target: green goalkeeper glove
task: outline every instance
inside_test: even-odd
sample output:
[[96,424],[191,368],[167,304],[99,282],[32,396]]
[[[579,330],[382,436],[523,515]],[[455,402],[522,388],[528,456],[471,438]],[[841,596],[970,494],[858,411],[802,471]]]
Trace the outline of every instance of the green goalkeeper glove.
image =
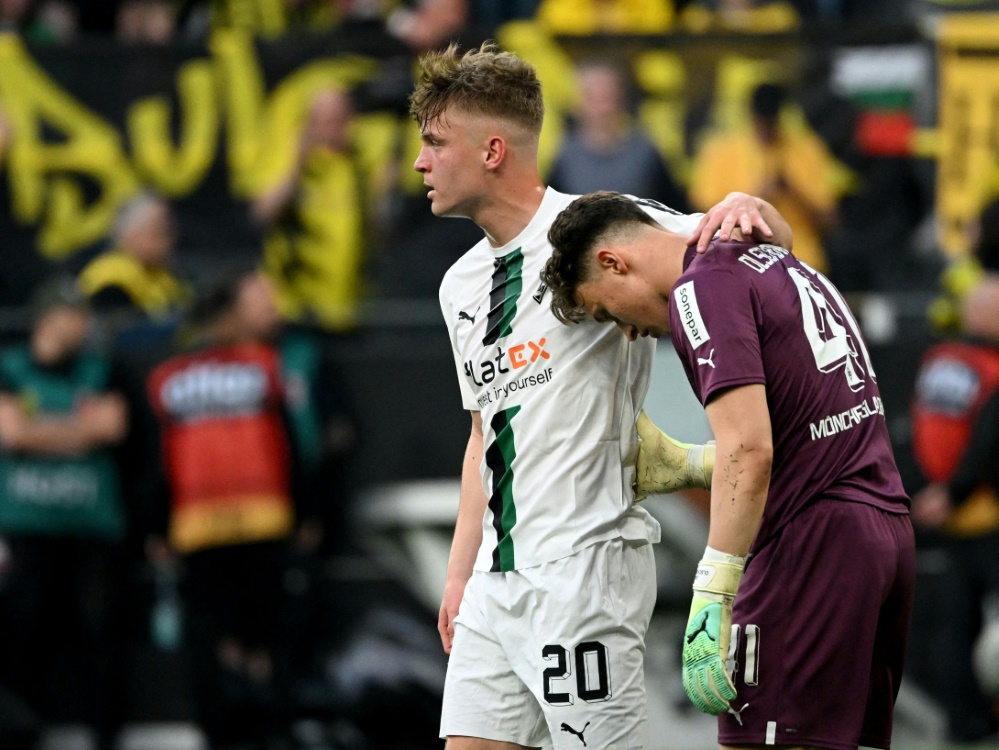
[[716,715],[730,711],[730,701],[736,697],[736,690],[726,668],[731,635],[733,602],[742,576],[745,558],[724,554],[708,547],[698,567],[693,586],[693,598],[682,649],[682,675],[684,690],[691,701],[701,712]]
[[639,449],[636,467],[636,501],[642,500],[650,494],[665,494],[692,487],[709,489],[715,461],[715,446],[711,444],[705,445],[694,445],[678,442],[661,431],[642,409],[636,423],[639,439]]

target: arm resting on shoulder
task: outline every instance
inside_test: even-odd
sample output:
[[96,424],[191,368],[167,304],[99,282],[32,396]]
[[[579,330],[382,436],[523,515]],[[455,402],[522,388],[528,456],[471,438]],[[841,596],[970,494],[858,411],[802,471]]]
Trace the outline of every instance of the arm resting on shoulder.
[[757,198],[760,215],[772,231],[772,236],[768,238],[762,235],[756,227],[754,227],[753,236],[755,240],[780,246],[788,250],[793,250],[793,231],[782,215],[767,201]]
[[699,223],[687,240],[688,247],[697,244],[697,251],[703,253],[716,232],[722,241],[751,237],[754,241],[775,244],[789,250],[793,249],[793,233],[783,216],[766,200],[744,193],[734,192],[728,194],[722,201],[706,211]]

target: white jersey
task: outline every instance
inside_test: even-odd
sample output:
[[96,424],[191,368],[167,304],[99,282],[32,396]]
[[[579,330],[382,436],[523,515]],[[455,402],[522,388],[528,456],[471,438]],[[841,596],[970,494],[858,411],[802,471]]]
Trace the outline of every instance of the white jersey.
[[[634,465],[637,454],[636,419],[648,389],[655,346],[653,338],[629,342],[617,327],[588,320],[567,326],[556,319],[539,275],[552,250],[546,236],[558,213],[576,198],[548,189],[535,216],[517,238],[494,249],[485,238],[462,256],[446,273],[440,289],[441,306],[451,340],[464,407],[482,415],[484,457],[480,471],[488,505],[483,521],[483,540],[475,564],[475,570],[506,571],[531,567],[568,556],[592,544],[614,538],[659,541],[659,525],[633,498]],[[699,217],[676,214],[651,201],[639,201],[650,215],[671,231],[691,232]]]

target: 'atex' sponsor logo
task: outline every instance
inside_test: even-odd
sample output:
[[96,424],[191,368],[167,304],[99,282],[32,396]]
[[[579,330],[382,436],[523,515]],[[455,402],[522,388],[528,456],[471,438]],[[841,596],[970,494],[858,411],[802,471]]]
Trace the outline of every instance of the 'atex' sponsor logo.
[[497,376],[526,366],[537,361],[550,359],[551,355],[545,349],[547,338],[542,338],[536,342],[532,341],[511,346],[504,350],[502,346],[496,346],[495,354],[477,363],[470,359],[464,363],[464,370],[466,375],[475,385],[480,387],[493,381]]
[[[516,391],[544,383],[551,379],[552,367],[547,367],[539,373],[534,369],[522,372],[515,372],[535,363],[543,363],[551,359],[551,354],[546,350],[547,338],[542,338],[536,341],[531,340],[510,346],[505,349],[501,346],[496,346],[494,352],[478,363],[470,359],[463,364],[466,377],[481,391],[478,398],[480,407],[509,395]],[[511,372],[515,374],[505,380],[505,384],[489,389],[481,390],[500,376]],[[534,375],[526,375],[526,372],[534,372]]]

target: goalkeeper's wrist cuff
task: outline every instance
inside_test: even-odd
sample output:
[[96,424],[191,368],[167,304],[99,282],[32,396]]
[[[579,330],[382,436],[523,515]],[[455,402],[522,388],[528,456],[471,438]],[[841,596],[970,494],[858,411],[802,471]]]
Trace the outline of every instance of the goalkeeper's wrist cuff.
[[695,486],[710,490],[714,463],[715,447],[711,445],[698,445],[687,446],[686,461],[686,473],[688,480]]
[[709,562],[729,563],[744,567],[746,557],[732,555],[715,549],[707,545],[702,557],[702,561]]
[[705,556],[698,565],[693,585],[693,591],[702,594],[711,594],[721,597],[735,598],[744,571],[745,557],[734,556],[706,547]]

